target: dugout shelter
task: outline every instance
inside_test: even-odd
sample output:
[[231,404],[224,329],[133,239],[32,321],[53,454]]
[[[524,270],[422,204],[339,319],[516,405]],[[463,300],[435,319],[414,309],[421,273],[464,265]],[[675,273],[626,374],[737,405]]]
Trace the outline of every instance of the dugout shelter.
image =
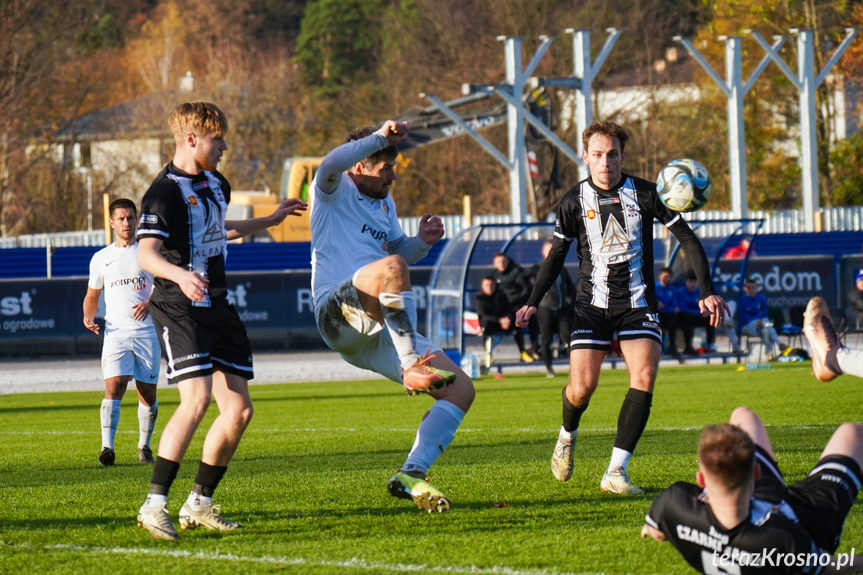
[[[483,224],[464,229],[449,241],[436,262],[428,288],[427,323],[430,338],[457,363],[465,353],[478,352],[483,348],[476,308],[476,297],[480,290],[481,279],[493,271],[493,259],[496,253],[504,253],[527,271],[542,259],[541,250],[542,244],[553,237],[554,224],[550,222],[514,224]],[[700,238],[711,264],[711,274],[718,289],[727,300],[735,301],[745,279],[749,257],[754,253],[757,236],[763,224],[763,219],[689,221],[690,225]],[[654,274],[667,265],[673,268],[675,283],[681,285],[689,266],[676,238],[660,223],[654,222]],[[569,249],[565,265],[572,278],[578,282],[578,268],[577,245]],[[732,248],[741,245],[747,239],[748,246],[742,253],[742,257],[729,260],[723,257]],[[720,266],[734,269],[733,273],[719,273]]]

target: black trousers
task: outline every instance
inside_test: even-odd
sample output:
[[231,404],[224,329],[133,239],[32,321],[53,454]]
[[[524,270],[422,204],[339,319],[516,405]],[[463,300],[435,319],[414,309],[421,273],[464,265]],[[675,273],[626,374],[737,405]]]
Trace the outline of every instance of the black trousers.
[[571,332],[570,309],[562,308],[557,310],[547,307],[540,306],[537,313],[540,335],[540,351],[542,359],[547,370],[552,370],[552,355],[551,346],[554,335],[557,334],[561,345],[568,348]]

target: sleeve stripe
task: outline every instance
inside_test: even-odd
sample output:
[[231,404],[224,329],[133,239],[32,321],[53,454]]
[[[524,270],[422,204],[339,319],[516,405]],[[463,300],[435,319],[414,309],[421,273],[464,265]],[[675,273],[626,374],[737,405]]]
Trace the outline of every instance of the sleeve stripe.
[[659,529],[659,525],[653,518],[652,519],[648,513],[645,517],[645,523],[652,527],[656,529]]
[[554,236],[562,239],[566,241],[570,242],[574,241],[575,238],[571,238],[566,236],[555,230],[554,235]]
[[158,236],[166,238],[170,237],[169,233],[161,230],[153,229],[138,229],[136,235],[137,239],[138,238],[149,236]]
[[681,218],[680,214],[677,214],[674,218],[664,225],[668,228],[674,225],[678,220],[682,219]]

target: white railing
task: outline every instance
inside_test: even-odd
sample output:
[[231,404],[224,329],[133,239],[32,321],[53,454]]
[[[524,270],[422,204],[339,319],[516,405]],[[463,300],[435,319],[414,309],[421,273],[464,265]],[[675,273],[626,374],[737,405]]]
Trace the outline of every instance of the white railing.
[[[4,238],[0,238],[0,248],[19,248],[46,247],[49,243],[52,247],[105,246],[105,233],[101,230],[46,234],[33,234]],[[804,231],[801,210],[778,210],[774,211],[749,211],[749,219],[765,219],[760,233],[794,233]],[[863,231],[863,206],[847,206],[823,209],[823,231]],[[709,220],[732,220],[731,211],[711,210],[702,210],[686,214],[685,218],[690,221]],[[441,216],[444,224],[446,238],[451,238],[464,228],[465,223],[463,215]],[[512,217],[506,213],[501,215],[479,215],[472,218],[472,225],[495,224],[508,224],[512,222]],[[713,224],[704,233],[714,237],[722,237],[734,232],[739,226],[729,221],[729,225]],[[415,217],[399,218],[403,229],[407,235],[416,235],[420,219]],[[554,215],[550,215],[547,221],[554,222]],[[529,216],[528,221],[534,221]]]

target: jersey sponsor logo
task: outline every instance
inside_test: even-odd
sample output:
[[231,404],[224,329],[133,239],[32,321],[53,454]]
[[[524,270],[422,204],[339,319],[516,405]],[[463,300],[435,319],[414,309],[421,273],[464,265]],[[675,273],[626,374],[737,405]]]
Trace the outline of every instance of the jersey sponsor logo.
[[586,214],[588,218],[592,220],[596,218],[596,211],[592,209],[588,209]]
[[642,325],[643,327],[651,329],[656,329],[659,327],[658,323],[652,322],[643,322]]
[[138,277],[128,278],[124,278],[112,281],[108,285],[108,287],[119,287],[127,285],[132,284],[133,288],[137,290],[142,290],[146,286],[147,278],[144,276],[140,276]]
[[187,197],[188,201],[193,205],[198,205],[198,201],[196,196],[192,195],[191,195]]
[[220,222],[212,219],[208,228],[203,237],[203,242],[207,243],[216,242],[226,239],[225,231]]
[[158,216],[151,214],[142,214],[139,219],[139,224],[158,224]]
[[388,239],[388,235],[386,231],[380,230],[376,230],[364,224],[362,228],[361,233],[367,233],[374,239],[380,241],[385,241]]
[[602,198],[598,201],[599,205],[619,204],[621,199],[617,198]]
[[197,182],[192,184],[192,189],[196,191],[210,187],[207,180],[202,180],[204,181]]
[[618,254],[626,252],[630,249],[630,242],[624,230],[616,218],[610,217],[603,234],[602,243],[600,247],[600,251],[606,254]]
[[640,213],[636,206],[631,204],[627,204],[626,207],[628,216],[634,218],[635,218],[639,217]]

